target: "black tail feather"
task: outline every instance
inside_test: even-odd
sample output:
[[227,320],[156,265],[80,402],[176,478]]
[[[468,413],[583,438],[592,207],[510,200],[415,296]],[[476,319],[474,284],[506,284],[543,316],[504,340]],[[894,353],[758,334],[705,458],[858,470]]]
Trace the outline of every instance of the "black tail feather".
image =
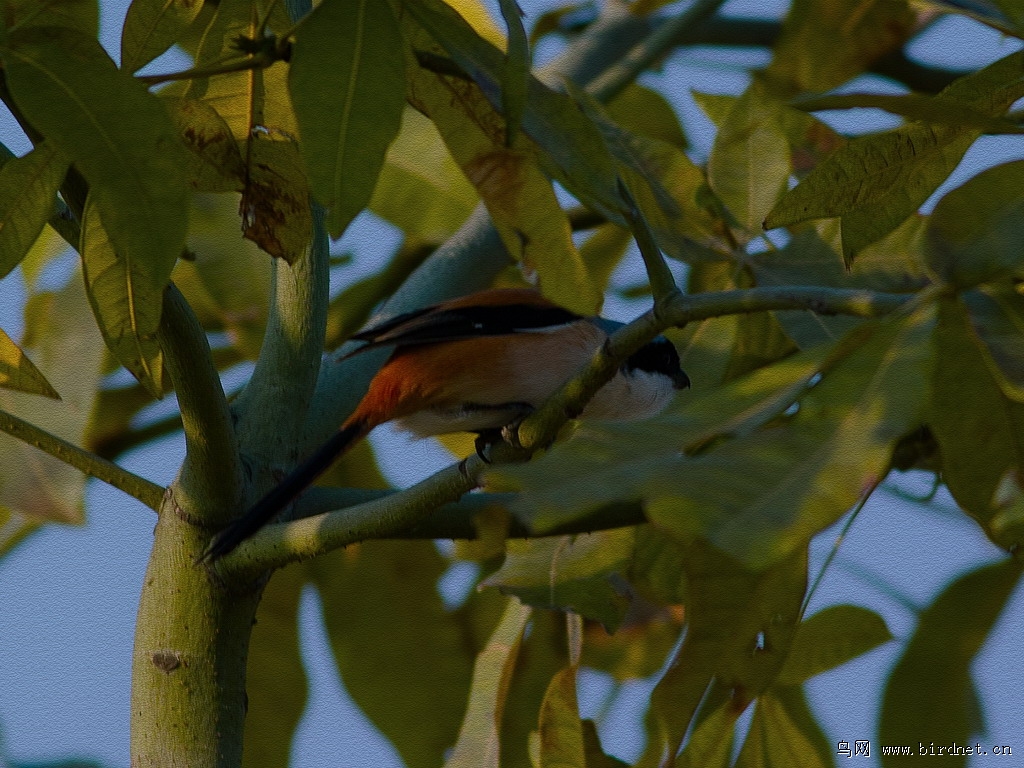
[[312,483],[342,454],[369,431],[361,421],[343,427],[246,512],[213,538],[210,544],[201,557],[202,561],[213,561],[228,554],[244,541],[253,535]]

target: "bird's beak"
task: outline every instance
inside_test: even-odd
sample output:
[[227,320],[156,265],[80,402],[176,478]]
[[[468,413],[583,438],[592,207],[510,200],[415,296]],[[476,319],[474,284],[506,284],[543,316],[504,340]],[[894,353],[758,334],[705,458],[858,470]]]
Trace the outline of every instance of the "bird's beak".
[[676,389],[686,389],[690,387],[691,383],[686,373],[681,370],[672,376],[673,386]]

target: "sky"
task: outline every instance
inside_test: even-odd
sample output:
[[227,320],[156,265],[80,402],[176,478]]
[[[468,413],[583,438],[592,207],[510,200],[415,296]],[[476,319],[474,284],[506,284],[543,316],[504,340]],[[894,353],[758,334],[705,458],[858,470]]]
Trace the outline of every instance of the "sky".
[[[0,563],[0,767],[73,758],[94,760],[108,768],[127,768],[130,666],[136,607],[156,516],[131,499],[95,480],[86,485],[87,524],[78,528],[50,526],[33,535]],[[874,738],[880,689],[916,622],[916,612],[928,604],[951,578],[1001,556],[942,490],[929,506],[905,503],[894,490],[922,495],[930,489],[930,479],[912,473],[883,488],[870,500],[844,541],[809,610],[847,601],[880,610],[896,640],[808,683],[809,698],[831,741]],[[302,644],[310,675],[310,705],[294,742],[293,766],[399,766],[396,752],[369,725],[342,690],[318,617],[319,605],[311,593],[302,604]],[[990,743],[1013,745],[1016,755],[993,763],[1005,768],[1024,764],[1024,670],[1019,654],[1024,645],[1024,594],[1016,594],[972,668],[986,709]],[[643,80],[668,93],[683,119],[698,161],[707,156],[713,136],[710,124],[694,105],[688,91],[737,92],[747,83],[743,67],[768,62],[763,54],[693,49]],[[610,680],[588,673],[579,682],[584,717],[601,713],[601,736],[607,751],[629,761],[643,747],[624,739],[637,726],[635,703],[650,693],[647,684],[629,684],[612,700]],[[943,21],[915,46],[914,55],[934,64],[978,66],[1010,53],[1016,44],[967,20]],[[383,468],[392,484],[404,486],[447,464],[447,454],[428,441],[413,441],[385,428],[372,436]],[[356,254],[352,264],[335,272],[335,283],[346,283],[372,267],[398,236],[363,216],[332,250]],[[184,456],[180,433],[126,454],[120,460],[129,470],[165,486]],[[987,165],[1024,156],[1024,142],[1018,136],[979,140],[943,190],[962,182]],[[20,332],[21,282],[16,272],[0,283],[0,326],[17,339]],[[860,131],[889,127],[893,120],[870,109],[830,118],[838,128]],[[103,0],[103,42],[114,56],[126,2]],[[729,2],[725,11],[737,15],[771,15],[783,2]],[[812,545],[812,576],[836,541],[838,526],[821,534]],[[24,138],[12,132],[10,115],[0,113],[0,139],[19,155],[29,148]],[[616,300],[608,305],[608,315],[624,321],[644,307]],[[615,282],[623,286],[643,278],[636,260],[616,272]],[[541,13],[540,1],[520,2],[529,18]],[[857,758],[858,768],[878,766],[876,749],[871,758]],[[991,757],[971,759],[969,766],[989,765]],[[447,581],[457,590],[457,574]]]

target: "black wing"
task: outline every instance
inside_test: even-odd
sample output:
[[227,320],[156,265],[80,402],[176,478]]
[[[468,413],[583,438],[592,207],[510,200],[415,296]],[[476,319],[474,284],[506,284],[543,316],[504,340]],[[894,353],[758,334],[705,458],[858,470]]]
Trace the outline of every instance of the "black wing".
[[561,326],[582,319],[579,315],[557,306],[543,306],[524,304],[473,306],[446,308],[431,307],[402,314],[353,335],[352,339],[367,342],[364,346],[346,356],[386,345],[404,346],[433,343],[485,336],[494,336]]

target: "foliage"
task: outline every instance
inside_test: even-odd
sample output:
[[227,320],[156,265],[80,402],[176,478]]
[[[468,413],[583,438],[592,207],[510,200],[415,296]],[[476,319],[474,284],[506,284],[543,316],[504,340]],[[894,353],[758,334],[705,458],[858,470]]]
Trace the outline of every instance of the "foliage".
[[[0,476],[0,550],[6,552],[40,524],[80,521],[84,472],[103,478],[160,514],[140,615],[133,703],[132,765],[283,765],[307,696],[296,623],[301,590],[318,592],[338,671],[352,698],[410,766],[619,766],[597,723],[581,717],[576,682],[585,670],[654,683],[635,766],[832,765],[834,753],[804,695],[804,682],[892,640],[882,618],[864,606],[834,605],[807,617],[810,540],[860,506],[894,470],[931,472],[1005,557],[957,579],[928,607],[887,684],[878,730],[884,742],[966,741],[982,727],[970,666],[1019,583],[1024,507],[1024,161],[1002,162],[949,189],[948,178],[980,136],[1024,131],[1012,105],[1024,96],[1024,52],[960,74],[910,67],[904,51],[943,13],[960,13],[1013,37],[1024,37],[1024,20],[1014,4],[796,1],[763,42],[773,55],[740,94],[693,94],[717,131],[706,162],[696,161],[667,94],[634,82],[642,70],[696,42],[736,43],[764,26],[715,16],[721,2],[698,0],[681,8],[640,0],[627,10],[611,0],[596,19],[569,7],[539,17],[528,31],[514,1],[500,3],[500,23],[472,0],[295,0],[133,0],[125,18],[118,66],[97,40],[97,3],[4,1],[0,95],[34,146],[22,157],[0,152],[0,275],[26,281],[25,333],[19,344],[0,330],[0,420],[2,463],[32,470]],[[297,504],[300,521],[272,526],[216,566],[195,563],[212,531],[240,512],[350,411],[380,357],[328,358],[377,309],[388,315],[493,284],[533,284],[570,310],[598,312],[635,238],[649,281],[625,290],[652,305],[548,405],[518,427],[519,445],[489,466],[474,457],[400,493],[387,489],[367,445],[353,452]],[[660,416],[632,424],[564,423],[631,352],[663,330],[675,341],[694,388]],[[378,271],[330,296],[328,245],[367,209],[403,233],[395,253],[376,252]],[[167,493],[110,462],[123,451],[181,427],[189,456]],[[846,137],[814,111],[879,107],[901,120],[893,129]],[[58,290],[39,288],[38,274],[63,248],[62,237],[81,257],[73,279]],[[437,583],[453,561],[473,564],[475,588],[453,606],[442,600]],[[903,94],[852,91],[849,82],[870,71],[912,86]],[[174,389],[181,417],[140,423],[142,408]],[[219,375],[243,361],[255,363],[250,384],[226,398]],[[565,51],[544,68],[532,67],[530,46],[559,40]],[[167,74],[159,57],[177,45],[194,67]],[[451,558],[431,542],[460,538]],[[242,756],[247,653],[249,713]]]

